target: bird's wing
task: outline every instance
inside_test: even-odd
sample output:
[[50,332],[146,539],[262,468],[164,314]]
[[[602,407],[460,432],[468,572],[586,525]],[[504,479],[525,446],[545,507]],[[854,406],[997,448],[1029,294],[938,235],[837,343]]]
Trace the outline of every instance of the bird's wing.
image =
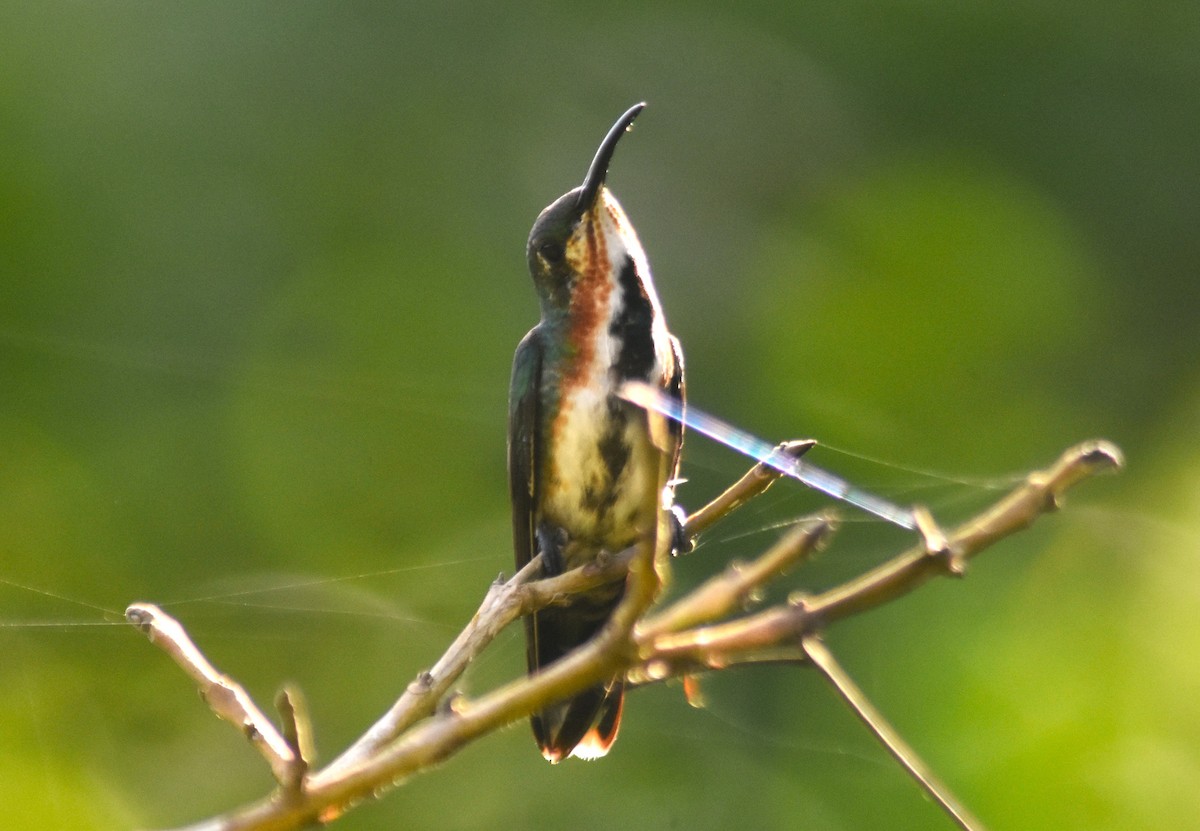
[[520,570],[536,555],[535,510],[539,486],[536,459],[538,455],[538,422],[543,350],[539,329],[535,327],[522,340],[515,353],[509,395],[508,463],[513,522],[513,536],[516,568]]

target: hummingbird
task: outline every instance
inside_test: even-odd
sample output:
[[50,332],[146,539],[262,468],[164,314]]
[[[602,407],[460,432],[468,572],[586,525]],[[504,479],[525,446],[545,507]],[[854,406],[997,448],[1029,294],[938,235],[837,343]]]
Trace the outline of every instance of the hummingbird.
[[[683,425],[621,398],[620,391],[630,381],[645,383],[681,402],[684,396],[683,358],[678,340],[668,331],[644,251],[633,226],[604,182],[617,144],[645,105],[640,102],[621,115],[602,141],[581,185],[565,193],[540,213],[529,236],[525,255],[540,304],[541,320],[520,342],[514,357],[509,400],[508,460],[516,566],[518,570],[540,553],[544,577],[587,564],[602,552],[616,553],[655,532],[658,512],[678,471]],[[544,757],[555,764],[570,756],[592,760],[605,755],[617,736],[624,698],[624,678],[614,677],[531,716],[533,732]],[[623,579],[571,598],[566,605],[545,608],[525,618],[528,672],[532,675],[593,638],[604,626],[624,594]]]

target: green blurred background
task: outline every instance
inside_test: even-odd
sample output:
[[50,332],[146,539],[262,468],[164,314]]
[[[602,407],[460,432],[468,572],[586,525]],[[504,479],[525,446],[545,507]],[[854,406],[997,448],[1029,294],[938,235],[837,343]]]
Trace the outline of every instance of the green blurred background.
[[[505,397],[512,350],[538,314],[522,256],[527,230],[543,205],[579,182],[604,130],[633,101],[650,101],[609,176],[647,247],[671,326],[686,346],[691,400],[771,438],[811,435],[893,467],[818,449],[813,458],[903,501],[927,500],[947,523],[994,497],[996,488],[1082,438],[1110,437],[1128,452],[1128,473],[1083,486],[1062,512],[976,561],[966,582],[945,582],[833,630],[829,641],[870,696],[992,829],[1156,829],[1188,827],[1200,817],[1200,567],[1200,365],[1200,7],[1193,3],[964,3],[942,2],[703,4],[449,4],[435,12],[393,3],[7,3],[0,6],[0,667],[0,795],[7,828],[110,829],[184,824],[269,792],[268,771],[246,744],[207,712],[179,671],[119,619],[129,601],[156,600],[180,617],[212,658],[266,703],[284,679],[307,691],[325,759],[347,744],[451,638],[497,573],[511,568],[504,466]],[[689,709],[676,686],[633,696],[620,743],[604,763],[544,765],[523,724],[496,735],[339,822],[338,828],[690,828],[919,829],[950,827],[812,673],[771,669],[710,679],[707,709]],[[683,585],[770,543],[778,523],[826,503],[783,484],[675,567]],[[853,522],[819,561],[784,588],[822,588],[878,562],[907,540],[874,522]],[[732,454],[693,438],[681,500],[694,507],[746,466]],[[520,635],[510,632],[463,682],[474,693],[522,671]]]

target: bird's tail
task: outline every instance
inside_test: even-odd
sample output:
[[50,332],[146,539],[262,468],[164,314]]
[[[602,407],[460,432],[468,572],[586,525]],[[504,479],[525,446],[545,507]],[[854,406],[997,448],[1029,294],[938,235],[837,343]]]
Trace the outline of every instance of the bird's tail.
[[[607,682],[593,686],[564,701],[532,715],[531,720],[533,732],[544,757],[554,764],[570,756],[585,759],[595,759],[605,755],[617,736],[624,701],[624,680],[615,678]],[[588,641],[604,626],[623,594],[623,582],[577,598],[568,606],[546,608],[526,618],[529,674],[535,674]]]

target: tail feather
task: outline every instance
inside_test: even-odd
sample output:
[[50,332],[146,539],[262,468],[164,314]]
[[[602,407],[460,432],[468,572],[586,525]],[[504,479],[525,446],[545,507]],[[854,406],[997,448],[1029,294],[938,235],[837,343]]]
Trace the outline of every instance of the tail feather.
[[[618,732],[624,697],[623,679],[614,679],[609,682],[591,687],[566,700],[532,715],[531,723],[536,740],[545,758],[555,764],[570,756],[585,759],[599,758],[606,754]],[[547,608],[526,618],[529,674],[534,674],[588,641],[602,628],[623,593],[619,586],[616,591],[605,591],[599,596],[583,596],[570,606]]]
[[571,756],[587,760],[599,758],[605,755],[614,741],[618,732],[624,697],[624,682],[617,681],[608,686],[601,685],[591,688],[569,700],[532,716],[531,721],[535,737],[543,755],[550,762],[557,763]]
[[597,722],[583,737],[570,753],[576,758],[590,760],[601,758],[606,755],[617,736],[624,704],[624,681],[616,681],[610,687],[601,706]]

